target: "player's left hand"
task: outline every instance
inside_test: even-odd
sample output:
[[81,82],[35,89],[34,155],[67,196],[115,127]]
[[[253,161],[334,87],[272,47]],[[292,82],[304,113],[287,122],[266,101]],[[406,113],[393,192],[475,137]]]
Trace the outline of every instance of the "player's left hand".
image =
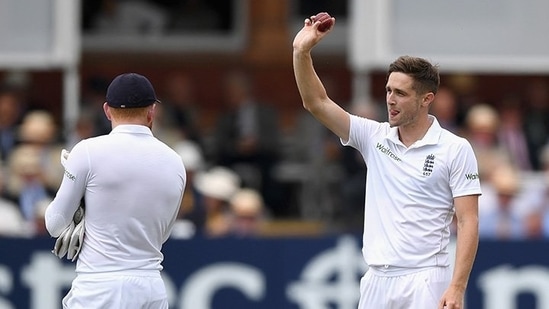
[[442,297],[439,303],[438,308],[439,309],[463,309],[464,303],[464,292],[459,290],[458,288],[454,288],[450,286],[445,292]]

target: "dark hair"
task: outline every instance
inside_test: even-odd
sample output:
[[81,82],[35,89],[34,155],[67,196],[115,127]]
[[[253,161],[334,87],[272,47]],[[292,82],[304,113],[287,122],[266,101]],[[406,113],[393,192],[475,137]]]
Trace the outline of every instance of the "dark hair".
[[417,57],[407,56],[401,56],[394,61],[394,62],[390,64],[387,75],[387,78],[392,72],[397,72],[406,74],[413,78],[414,82],[413,86],[416,91],[421,94],[429,92],[437,93],[440,83],[440,79],[438,65],[434,65],[425,59]]

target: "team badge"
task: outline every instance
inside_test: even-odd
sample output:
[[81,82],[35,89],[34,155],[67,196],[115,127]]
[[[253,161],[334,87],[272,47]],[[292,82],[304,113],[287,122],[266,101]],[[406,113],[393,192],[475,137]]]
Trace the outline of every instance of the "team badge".
[[423,175],[426,176],[430,176],[433,170],[435,157],[433,154],[431,154],[426,157],[423,168]]

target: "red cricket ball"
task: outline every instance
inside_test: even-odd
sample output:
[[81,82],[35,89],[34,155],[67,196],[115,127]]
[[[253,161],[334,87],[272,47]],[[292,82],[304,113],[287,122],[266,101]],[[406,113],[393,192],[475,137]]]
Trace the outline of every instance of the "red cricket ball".
[[324,32],[331,28],[333,26],[334,22],[331,16],[326,12],[321,12],[312,17],[313,24],[314,23],[320,20],[320,25],[318,26],[318,30],[322,32]]

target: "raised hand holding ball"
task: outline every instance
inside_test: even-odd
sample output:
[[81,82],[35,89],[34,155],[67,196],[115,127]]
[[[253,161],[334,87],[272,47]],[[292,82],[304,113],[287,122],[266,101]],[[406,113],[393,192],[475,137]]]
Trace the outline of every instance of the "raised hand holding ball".
[[311,19],[313,23],[320,22],[317,29],[321,32],[325,32],[329,30],[334,24],[334,19],[326,12],[321,12],[310,18]]

